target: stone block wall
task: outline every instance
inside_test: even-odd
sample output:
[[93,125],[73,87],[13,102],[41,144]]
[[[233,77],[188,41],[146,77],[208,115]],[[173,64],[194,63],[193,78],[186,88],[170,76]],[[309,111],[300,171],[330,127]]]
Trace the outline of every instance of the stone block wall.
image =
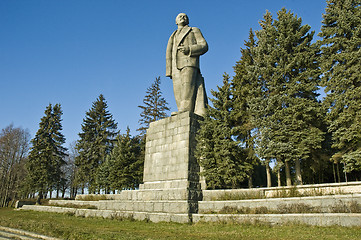
[[272,198],[276,196],[281,192],[286,191],[284,192],[296,190],[301,194],[309,195],[313,195],[313,193],[317,193],[314,195],[330,195],[353,194],[361,194],[361,183],[359,180],[358,182],[336,183],[319,184],[303,185],[288,187],[284,186],[284,187],[257,188],[247,189],[234,189],[212,190],[203,190],[203,200],[205,201],[218,200],[226,195],[231,196],[235,196],[240,195],[249,196],[256,195],[263,198]]
[[342,207],[343,205],[348,206],[351,204],[357,204],[361,207],[361,194],[350,194],[346,195],[332,195],[326,196],[304,197],[280,198],[259,199],[239,200],[217,201],[199,201],[199,213],[218,213],[227,208],[236,209],[248,208],[253,209],[262,208],[266,208],[269,210],[281,210],[287,207],[294,205],[303,205],[311,208],[316,209],[321,212],[326,213],[332,212],[333,208]]
[[152,122],[147,132],[145,159],[143,180],[145,184],[139,188],[149,189],[166,188],[178,188],[180,184],[183,187],[188,187],[188,181],[199,183],[199,176],[198,178],[199,167],[193,155],[195,144],[195,134],[199,126],[198,122],[201,118],[201,117],[190,112],[184,112],[171,117]]

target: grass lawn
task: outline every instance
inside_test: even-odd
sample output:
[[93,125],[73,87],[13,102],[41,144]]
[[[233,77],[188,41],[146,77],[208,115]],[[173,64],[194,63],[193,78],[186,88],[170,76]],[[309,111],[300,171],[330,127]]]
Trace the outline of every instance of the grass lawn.
[[316,227],[300,225],[277,226],[261,225],[246,225],[214,223],[181,224],[173,223],[154,223],[142,221],[121,220],[116,220],[97,218],[84,218],[63,214],[28,211],[15,211],[9,208],[0,208],[0,225],[8,227],[16,228],[65,239],[175,239],[179,240],[184,239],[268,239],[285,239],[289,240],[296,239],[315,239],[319,240],[324,239],[361,239],[361,227],[356,227],[350,228],[334,226],[335,227]]

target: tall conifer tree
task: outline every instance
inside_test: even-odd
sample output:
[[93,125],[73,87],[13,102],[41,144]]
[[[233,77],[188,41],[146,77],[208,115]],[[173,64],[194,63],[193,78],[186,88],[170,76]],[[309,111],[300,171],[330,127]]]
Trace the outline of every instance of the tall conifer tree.
[[100,186],[97,185],[97,181],[98,168],[105,160],[107,156],[112,150],[115,137],[118,133],[117,128],[117,124],[114,120],[112,114],[107,110],[108,106],[102,93],[93,104],[91,109],[86,113],[86,117],[83,119],[82,132],[78,134],[80,138],[77,143],[76,147],[79,154],[76,158],[75,163],[78,168],[77,173],[77,180],[78,184],[84,186],[88,183],[89,192],[93,193],[97,190],[100,191]]
[[[245,48],[241,48],[241,58],[234,67],[235,75],[231,83],[231,89],[233,108],[234,109],[231,114],[234,119],[235,126],[238,126],[239,132],[236,137],[240,142],[246,154],[244,161],[250,163],[247,172],[249,179],[249,187],[252,187],[252,178],[253,166],[257,164],[258,158],[255,153],[254,148],[255,146],[254,137],[252,133],[255,127],[252,121],[249,106],[249,102],[256,96],[253,90],[254,84],[247,75],[247,67],[253,65],[252,49],[256,46],[256,42],[254,32],[250,29],[248,41],[245,41]],[[269,166],[267,162],[266,166]]]
[[203,168],[202,173],[206,180],[207,188],[211,189],[230,188],[238,188],[241,184],[248,176],[248,171],[251,166],[248,162],[244,161],[245,157],[245,153],[241,146],[241,142],[236,139],[239,134],[240,127],[235,124],[235,119],[233,115],[234,111],[229,76],[225,73],[222,86],[218,87],[218,91],[210,91],[215,98],[211,100],[213,107],[209,106],[206,112],[206,115],[196,136],[197,141],[196,156],[201,167]]
[[361,46],[361,0],[327,0],[326,12],[323,16],[323,25],[319,34],[322,39],[319,43],[321,47],[322,54],[321,57],[322,83],[326,88],[327,96],[324,102],[329,111],[327,118],[330,124],[329,131],[332,135],[333,145],[335,152],[332,158],[337,165],[341,160],[345,165],[345,171],[350,172],[354,170],[361,170],[361,76],[360,72]]
[[31,189],[39,193],[39,201],[48,190],[52,191],[54,187],[60,182],[62,174],[61,168],[65,163],[64,158],[67,154],[66,153],[67,149],[62,146],[65,142],[65,137],[61,132],[62,128],[61,119],[62,112],[60,104],[56,104],[53,108],[51,104],[49,104],[45,111],[45,115],[41,120],[39,127],[34,139],[31,140],[32,146],[29,156],[29,159],[27,164],[28,174],[28,178],[27,180]]
[[287,185],[291,185],[291,163],[295,160],[296,183],[302,183],[300,161],[309,158],[313,149],[319,149],[323,140],[323,133],[317,125],[317,119],[323,114],[317,100],[318,76],[316,56],[318,49],[311,44],[314,32],[310,32],[310,26],[302,24],[302,20],[284,8],[278,12],[278,19],[274,20],[269,12],[265,14],[264,19],[260,23],[262,29],[256,32],[258,44],[253,53],[254,65],[249,67],[248,71],[252,80],[258,85],[257,93],[262,94],[253,100],[251,106],[255,119],[255,123],[259,131],[258,146],[268,150],[265,158],[274,158],[285,166]]
[[162,98],[162,93],[160,87],[161,82],[160,77],[157,77],[151,87],[147,88],[146,95],[143,100],[143,105],[137,106],[142,109],[140,116],[141,117],[139,121],[140,127],[137,131],[140,131],[141,136],[146,134],[146,130],[151,122],[167,117],[167,113],[170,109],[167,102],[163,96]]
[[132,137],[130,134],[130,130],[128,127],[126,134],[118,135],[115,146],[110,154],[107,158],[107,165],[111,166],[108,171],[109,172],[108,179],[112,190],[133,189],[138,187],[142,180],[143,173],[144,159],[140,158],[141,154],[141,150],[140,137],[138,136]]

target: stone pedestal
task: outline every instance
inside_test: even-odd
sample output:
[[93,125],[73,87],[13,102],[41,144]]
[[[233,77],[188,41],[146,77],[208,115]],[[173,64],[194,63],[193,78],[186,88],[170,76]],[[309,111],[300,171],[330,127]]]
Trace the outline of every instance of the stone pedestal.
[[145,159],[143,181],[145,183],[140,185],[139,190],[142,192],[143,198],[147,198],[148,201],[159,200],[177,201],[177,205],[180,201],[184,201],[188,206],[181,209],[187,209],[187,213],[194,213],[198,211],[198,201],[202,199],[202,194],[199,174],[200,168],[194,156],[195,145],[195,134],[199,127],[199,121],[203,118],[191,112],[184,112],[179,114],[151,123],[147,131]]

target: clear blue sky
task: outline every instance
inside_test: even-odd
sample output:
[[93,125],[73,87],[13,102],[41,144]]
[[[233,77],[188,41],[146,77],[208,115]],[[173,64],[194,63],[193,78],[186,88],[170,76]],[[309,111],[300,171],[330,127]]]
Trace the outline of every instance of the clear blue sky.
[[247,38],[250,28],[259,29],[258,21],[262,18],[267,9],[276,17],[277,11],[284,7],[301,17],[304,24],[309,24],[316,33],[320,31],[322,16],[326,6],[326,0],[226,0],[222,1],[212,0],[173,1],[169,0],[135,0],[131,1],[113,0],[0,0],[0,129],[12,124],[29,129],[33,138],[45,109],[49,103],[62,105],[63,113],[63,133],[67,139],[67,145],[71,142],[77,140],[85,113],[100,94],[104,95],[110,110],[122,134],[129,125],[133,136],[138,125],[140,110],[137,106],[141,104],[147,88],[151,85],[157,76],[161,76],[162,83],[161,89],[172,111],[176,111],[171,79],[165,77],[165,51],[168,38],[176,28],[175,16],[182,11],[190,17],[190,25],[200,28],[209,45],[209,51],[201,57],[201,70],[205,80],[208,93],[222,83],[222,76],[225,71],[233,76],[233,67],[240,58],[240,49]]

